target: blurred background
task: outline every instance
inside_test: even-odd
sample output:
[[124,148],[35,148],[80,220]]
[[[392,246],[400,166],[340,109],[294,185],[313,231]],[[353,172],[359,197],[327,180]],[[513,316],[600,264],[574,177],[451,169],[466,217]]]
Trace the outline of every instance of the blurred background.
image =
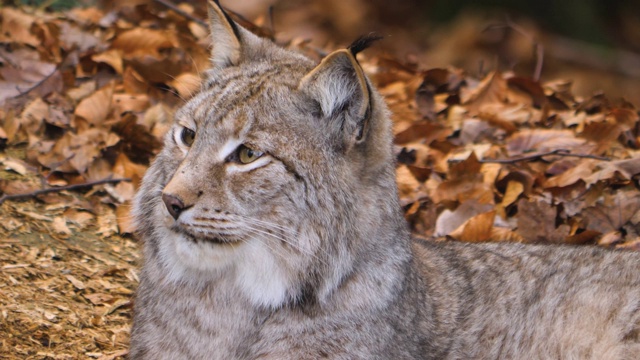
[[542,80],[573,79],[574,94],[586,96],[602,90],[611,98],[624,97],[640,107],[640,0],[584,0],[580,1],[528,0],[454,0],[440,1],[410,0],[394,1],[372,0],[253,0],[228,6],[255,18],[270,5],[274,6],[273,14],[275,29],[281,37],[308,37],[320,46],[347,44],[359,35],[374,31],[387,37],[376,48],[388,52],[400,60],[417,63],[421,68],[456,66],[476,76],[493,69],[513,70],[520,75],[534,74],[539,52],[542,52]]
[[[452,66],[461,68],[471,75],[480,76],[493,69],[512,70],[521,76],[534,75],[538,66],[542,81],[555,80],[572,80],[575,95],[587,96],[603,91],[611,98],[623,97],[640,107],[640,0],[584,0],[580,1],[528,0],[392,0],[222,0],[224,6],[250,20],[274,30],[278,40],[282,42],[307,39],[316,47],[328,49],[347,45],[359,35],[376,32],[386,37],[371,52],[377,54],[385,53],[402,62],[420,69]],[[45,5],[57,10],[96,2],[89,0],[15,0],[8,3]],[[162,6],[153,0],[102,0],[104,7],[139,4]],[[197,15],[204,16],[205,0],[185,0],[199,10]],[[181,0],[164,0],[177,4]]]

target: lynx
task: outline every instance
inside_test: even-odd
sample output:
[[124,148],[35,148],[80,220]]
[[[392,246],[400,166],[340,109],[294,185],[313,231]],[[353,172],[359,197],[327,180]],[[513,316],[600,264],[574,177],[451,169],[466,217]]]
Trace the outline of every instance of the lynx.
[[175,114],[175,123],[167,135],[164,147],[145,176],[135,202],[135,217],[145,251],[136,301],[130,353],[130,359],[640,359],[640,254],[591,247],[545,246],[515,244],[436,242],[412,239],[399,207],[390,121],[387,108],[356,60],[356,53],[367,45],[365,40],[327,55],[319,64],[295,52],[281,48],[234,23],[217,2],[209,2],[209,24],[213,39],[212,68],[207,72],[200,92]]

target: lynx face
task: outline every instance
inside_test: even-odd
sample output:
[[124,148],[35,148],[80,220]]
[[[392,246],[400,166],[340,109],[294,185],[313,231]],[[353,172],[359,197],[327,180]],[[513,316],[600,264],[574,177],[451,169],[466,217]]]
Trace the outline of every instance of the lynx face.
[[[303,201],[306,184],[299,173],[307,170],[295,164],[307,155],[306,146],[288,140],[282,135],[280,119],[287,119],[295,131],[305,126],[305,112],[294,105],[301,95],[286,84],[272,84],[279,72],[265,67],[256,73],[256,77],[271,84],[254,84],[257,79],[240,76],[245,69],[233,68],[188,104],[176,116],[176,123],[167,138],[165,152],[171,163],[158,207],[159,215],[165,218],[169,234],[165,239],[171,243],[158,245],[169,246],[182,267],[200,271],[234,270],[247,287],[264,287],[260,293],[279,303],[286,294],[286,286],[295,280],[288,277],[297,275],[292,267],[305,267],[317,256],[318,248],[317,240],[303,234],[304,229],[297,214],[308,212],[308,205]],[[256,111],[262,104],[274,104],[273,108]]]
[[329,294],[348,272],[358,244],[347,240],[357,237],[351,219],[365,225],[368,217],[359,216],[356,201],[369,185],[390,180],[393,186],[393,172],[387,121],[374,121],[385,116],[383,105],[373,106],[369,87],[353,53],[343,49],[331,54],[317,66],[301,55],[281,49],[234,24],[215,7],[210,18],[214,41],[212,56],[213,68],[208,72],[200,93],[176,113],[174,125],[166,136],[164,148],[146,175],[135,206],[136,217],[141,231],[154,233],[146,261],[156,261],[165,270],[166,280],[202,286],[220,277],[233,278],[241,291],[256,305],[276,307],[288,302],[300,301],[308,289],[313,289],[318,300]]

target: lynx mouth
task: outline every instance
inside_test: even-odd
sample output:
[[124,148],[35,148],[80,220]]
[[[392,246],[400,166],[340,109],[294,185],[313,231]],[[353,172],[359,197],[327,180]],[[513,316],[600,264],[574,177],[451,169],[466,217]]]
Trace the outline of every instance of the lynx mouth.
[[187,238],[192,242],[197,244],[202,243],[206,243],[223,246],[230,246],[234,245],[239,242],[238,241],[223,239],[224,238],[214,237],[204,236],[196,237],[190,234],[187,234]]
[[233,246],[242,243],[241,239],[231,235],[228,236],[225,234],[221,236],[219,234],[206,232],[196,231],[190,227],[186,228],[175,224],[170,228],[174,231],[181,234],[190,242],[196,244],[211,244],[217,246]]

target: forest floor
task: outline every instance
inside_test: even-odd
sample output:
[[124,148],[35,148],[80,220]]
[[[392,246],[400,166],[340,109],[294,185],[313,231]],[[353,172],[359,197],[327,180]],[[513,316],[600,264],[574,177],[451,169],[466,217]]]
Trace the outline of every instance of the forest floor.
[[[150,1],[135,1],[128,5],[116,1],[111,9],[85,8],[55,14],[32,8],[0,7],[0,193],[0,347],[0,359],[117,359],[126,356],[140,253],[129,212],[132,195],[171,122],[173,111],[199,87],[199,73],[208,67],[208,42],[203,10],[184,3],[175,11]],[[474,74],[452,67],[424,69],[418,56],[399,57],[371,50],[359,55],[363,67],[384,96],[393,113],[399,189],[406,218],[417,236],[454,241],[506,241],[612,247],[640,250],[640,122],[635,104],[600,94],[575,94],[570,80],[540,80],[543,62],[537,62],[533,75],[487,68]],[[308,43],[306,36],[283,39],[281,34],[275,40],[319,60],[329,48]],[[274,37],[262,18],[238,21],[264,37]]]

